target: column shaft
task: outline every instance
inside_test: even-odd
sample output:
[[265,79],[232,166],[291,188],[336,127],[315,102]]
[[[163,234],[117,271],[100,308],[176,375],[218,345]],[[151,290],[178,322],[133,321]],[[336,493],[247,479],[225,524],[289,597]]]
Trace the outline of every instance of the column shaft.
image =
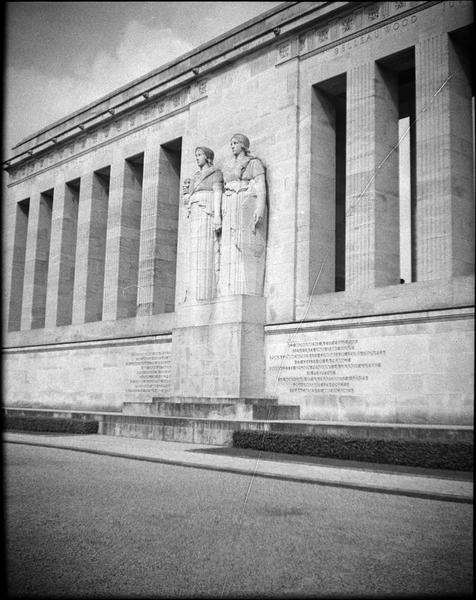
[[52,197],[45,194],[40,194],[35,197],[31,198],[27,237],[27,243],[25,257],[25,272],[22,311],[21,329],[25,330],[44,327],[45,321],[45,313],[51,224]]
[[75,266],[75,258],[77,231],[78,202],[76,189],[69,185],[62,182],[55,186],[55,200],[53,208],[51,238],[46,307],[45,327],[52,327],[71,324],[72,314],[73,290]]
[[346,184],[346,289],[355,289],[393,284],[399,282],[399,221],[398,188],[398,92],[396,76],[372,62],[351,69],[348,74],[347,109]]
[[417,200],[415,212],[416,230],[415,250],[416,254],[416,280],[443,279],[470,273],[474,270],[474,227],[471,92],[470,82],[461,58],[446,33],[420,41],[415,48],[416,74],[416,108]]
[[109,184],[107,177],[102,177],[95,173],[89,173],[81,178],[78,218],[78,237],[81,243],[77,245],[76,256],[72,323],[77,324],[101,320],[102,316],[107,225]]
[[179,166],[177,156],[161,147],[146,149],[144,160],[143,200],[141,227],[141,241],[139,261],[138,303],[138,314],[147,315],[173,311],[175,303],[175,280],[177,252],[178,207],[179,199]]
[[146,148],[144,156],[143,194],[141,220],[138,282],[137,315],[150,315],[165,312],[165,299],[160,284],[160,256],[158,256],[160,211],[159,206],[159,173],[160,147]]
[[14,331],[19,330],[21,326],[21,317],[23,298],[23,293],[25,270],[25,264],[28,224],[29,199],[20,202],[16,202],[13,226],[14,231],[13,248],[7,254],[11,269],[9,272],[10,284],[9,289],[6,290],[6,298],[9,298],[8,325],[8,331]]
[[136,316],[138,273],[141,197],[142,178],[138,178],[135,168],[129,161],[122,160],[112,165],[107,231],[104,290],[103,303],[103,320],[114,320],[120,318]]
[[311,195],[310,210],[310,240],[309,291],[315,294],[335,291],[335,254],[336,216],[336,116],[335,100],[316,88],[312,93],[311,110],[311,157],[310,190]]

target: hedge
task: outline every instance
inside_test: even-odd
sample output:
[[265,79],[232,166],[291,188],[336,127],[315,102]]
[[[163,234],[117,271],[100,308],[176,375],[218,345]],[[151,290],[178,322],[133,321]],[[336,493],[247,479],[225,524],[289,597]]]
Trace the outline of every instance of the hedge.
[[348,436],[328,436],[250,431],[245,430],[233,432],[233,446],[239,448],[247,448],[271,452],[292,454],[387,464],[429,468],[468,471],[473,470],[473,444],[465,442],[453,442],[449,443],[432,441],[416,440],[394,440],[375,438],[367,438],[361,439]]
[[39,416],[27,416],[7,415],[3,417],[3,426],[4,430],[16,430],[42,432],[58,432],[62,433],[93,434],[98,433],[98,421],[66,418],[59,418]]

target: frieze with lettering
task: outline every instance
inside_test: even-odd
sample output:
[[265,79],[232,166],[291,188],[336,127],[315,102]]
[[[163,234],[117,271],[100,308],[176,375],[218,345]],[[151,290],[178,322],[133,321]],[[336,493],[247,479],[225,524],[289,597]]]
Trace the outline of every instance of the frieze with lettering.
[[[58,149],[54,146],[48,153],[17,168],[11,168],[10,173],[11,182],[17,182],[23,178],[50,167],[62,161],[70,160],[76,155],[89,150],[102,143],[115,141],[114,139],[149,123],[172,116],[178,111],[185,109],[193,102],[206,97],[208,82],[205,78],[200,81],[159,99],[150,102],[147,106],[137,109],[132,113],[125,114],[102,126],[90,125],[95,129],[84,133],[80,138],[65,144]],[[114,116],[114,111],[111,111],[111,116]]]
[[[372,36],[363,36],[358,42],[354,42],[355,35],[362,31],[369,30],[373,31],[379,24],[403,14],[410,9],[414,9],[427,3],[423,2],[381,2],[368,7],[357,9],[339,18],[331,20],[299,35],[297,47],[297,54],[301,56],[318,51],[322,48],[323,52],[329,45],[335,46],[340,39],[350,37],[352,40],[351,45],[344,44],[347,49],[363,44],[372,39]],[[382,37],[387,34],[404,28],[416,22],[417,14],[407,16],[400,21],[394,21],[387,24],[382,33]],[[291,48],[291,41],[278,45],[276,63],[278,64],[288,59],[289,54],[284,51],[285,47]],[[341,49],[333,54],[342,53]]]

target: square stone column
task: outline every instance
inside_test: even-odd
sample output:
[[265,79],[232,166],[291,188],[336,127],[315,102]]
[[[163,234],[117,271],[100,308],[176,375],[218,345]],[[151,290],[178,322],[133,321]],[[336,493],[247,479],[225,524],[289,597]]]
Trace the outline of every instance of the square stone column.
[[399,236],[398,123],[398,90],[396,76],[372,62],[349,69],[347,76],[347,133],[346,156],[346,289],[369,288],[399,283]]
[[417,198],[415,214],[416,227],[415,260],[417,281],[436,279],[445,279],[474,272],[474,212],[472,116],[472,94],[468,67],[464,65],[464,57],[459,54],[448,35],[444,33],[421,41],[415,47],[416,89],[416,126]]
[[23,293],[25,269],[25,260],[27,240],[28,226],[29,198],[17,203],[15,207],[14,219],[10,218],[7,229],[14,230],[13,247],[7,248],[5,250],[4,256],[7,274],[5,284],[5,298],[8,299],[8,321],[4,330],[12,331],[16,331],[20,329],[21,325],[21,318],[23,299]]
[[314,89],[312,93],[311,106],[311,146],[310,191],[311,195],[310,208],[310,241],[309,290],[314,290],[315,294],[335,291],[336,186],[336,110],[332,98],[318,89]]
[[173,310],[174,304],[175,279],[177,247],[178,207],[178,182],[177,175],[173,176],[175,184],[171,182],[171,166],[163,148],[159,146],[146,148],[144,155],[143,187],[141,221],[137,301],[137,315],[148,315],[157,314]]
[[120,318],[136,316],[137,291],[138,283],[138,265],[140,220],[141,187],[133,172],[133,168],[127,160],[122,159],[112,164],[111,171],[106,248],[103,306],[102,320],[115,320]]
[[264,329],[265,315],[265,298],[257,296],[238,295],[220,298],[207,303],[181,307],[176,313],[177,319],[172,335],[172,375],[173,393],[174,397],[241,398],[265,398],[265,388]]
[[78,199],[72,188],[62,180],[55,187],[51,234],[45,321],[45,328],[71,324],[72,314],[73,291],[77,229]]
[[97,174],[92,172],[82,176],[79,200],[78,221],[78,237],[80,241],[76,250],[72,323],[77,324],[101,320],[104,288],[104,278],[107,226],[108,202],[108,186]]
[[26,250],[21,323],[21,329],[26,330],[45,327],[45,312],[51,227],[52,199],[44,194],[36,194],[30,200],[30,207],[28,225]]

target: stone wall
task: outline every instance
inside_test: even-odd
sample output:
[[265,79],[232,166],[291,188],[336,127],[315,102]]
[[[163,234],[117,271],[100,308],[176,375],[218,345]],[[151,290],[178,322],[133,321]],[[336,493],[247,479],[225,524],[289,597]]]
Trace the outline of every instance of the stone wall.
[[117,341],[57,344],[11,350],[4,352],[4,386],[8,392],[6,405],[13,407],[19,407],[93,411],[107,411],[120,412],[125,401],[151,401],[152,396],[169,396],[171,391],[171,336],[166,335]]
[[472,310],[448,310],[304,323],[300,325],[270,326],[266,327],[267,391],[269,395],[277,395],[282,402],[297,402],[301,407],[301,418],[322,421],[358,421],[398,423],[447,424],[471,425],[473,416],[473,377],[474,314]]
[[[230,382],[215,393],[279,396],[280,402],[299,402],[303,418],[464,424],[471,421],[472,378],[470,317],[474,303],[474,189],[471,116],[472,96],[468,71],[472,2],[412,2],[338,3],[305,2],[279,7],[271,14],[175,61],[18,144],[7,166],[10,178],[4,210],[4,337],[7,404],[119,411],[124,399],[144,399],[148,392],[131,387],[131,378],[140,379],[137,347],[154,356],[174,344],[156,343],[174,339],[179,362],[150,395],[181,394],[181,388],[213,395],[223,345],[232,336],[234,356],[226,364]],[[223,323],[208,321],[211,303],[186,316],[184,281],[188,270],[186,208],[180,199],[181,183],[195,171],[195,146],[212,147],[219,168],[231,157],[229,138],[238,131],[250,136],[252,153],[262,159],[266,169],[268,200],[267,246],[263,317],[245,319],[241,304],[227,321],[235,330],[222,333]],[[400,284],[398,119],[410,118],[411,230],[411,281]],[[322,341],[352,353],[328,375],[314,351]],[[298,348],[307,349],[306,363],[295,363]],[[213,369],[198,386],[195,380],[213,363]],[[214,354],[208,353],[206,339],[215,339]],[[281,356],[287,375],[277,377]],[[188,364],[191,348],[196,358]]]

